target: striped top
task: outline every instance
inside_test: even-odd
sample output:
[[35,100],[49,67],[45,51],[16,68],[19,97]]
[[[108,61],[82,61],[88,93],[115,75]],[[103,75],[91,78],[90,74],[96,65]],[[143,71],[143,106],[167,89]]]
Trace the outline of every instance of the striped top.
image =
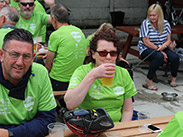
[[164,43],[165,43],[167,39],[167,35],[171,33],[171,28],[169,22],[166,20],[164,20],[164,29],[161,35],[158,30],[153,26],[151,24],[149,20],[147,19],[143,21],[141,25],[140,33],[139,35],[140,39],[138,43],[139,52],[140,54],[145,50],[148,48],[144,43],[142,39],[144,37],[148,37],[150,41],[156,45],[156,46],[160,46]]

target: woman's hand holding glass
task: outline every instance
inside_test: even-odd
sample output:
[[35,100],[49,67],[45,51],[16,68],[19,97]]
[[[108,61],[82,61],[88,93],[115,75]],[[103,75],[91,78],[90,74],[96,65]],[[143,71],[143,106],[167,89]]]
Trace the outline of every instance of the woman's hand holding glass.
[[95,79],[100,78],[110,78],[115,76],[113,75],[115,72],[115,64],[111,63],[102,63],[101,65],[93,69],[93,77],[94,75]]

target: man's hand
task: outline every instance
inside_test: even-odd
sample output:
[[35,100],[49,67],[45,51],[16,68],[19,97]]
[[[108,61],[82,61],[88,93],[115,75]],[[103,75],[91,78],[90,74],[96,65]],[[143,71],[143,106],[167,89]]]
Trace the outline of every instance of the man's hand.
[[7,129],[4,129],[0,128],[0,137],[9,137],[9,134]]
[[55,4],[55,0],[44,0],[44,1],[50,8],[51,9]]

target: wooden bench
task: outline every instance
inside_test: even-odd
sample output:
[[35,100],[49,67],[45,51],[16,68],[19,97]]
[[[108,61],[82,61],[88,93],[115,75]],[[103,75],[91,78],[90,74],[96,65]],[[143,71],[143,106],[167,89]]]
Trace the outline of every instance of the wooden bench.
[[66,91],[53,91],[54,96],[56,96],[65,95]]

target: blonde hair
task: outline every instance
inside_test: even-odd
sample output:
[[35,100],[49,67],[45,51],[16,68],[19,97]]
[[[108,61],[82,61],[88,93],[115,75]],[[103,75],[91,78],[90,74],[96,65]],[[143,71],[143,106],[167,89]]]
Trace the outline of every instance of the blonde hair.
[[113,24],[108,23],[104,23],[102,24],[101,24],[99,28],[98,27],[97,31],[90,35],[88,36],[93,36],[97,34],[102,31],[106,31],[111,30],[115,32],[115,28],[111,25]]
[[[157,22],[159,32],[161,35],[164,29],[164,18],[163,11],[160,5],[158,4],[153,4],[149,7],[147,15],[147,19],[150,20],[150,18],[149,17],[152,10],[155,10],[157,15],[158,15],[158,24]],[[151,24],[152,26],[152,21]]]

